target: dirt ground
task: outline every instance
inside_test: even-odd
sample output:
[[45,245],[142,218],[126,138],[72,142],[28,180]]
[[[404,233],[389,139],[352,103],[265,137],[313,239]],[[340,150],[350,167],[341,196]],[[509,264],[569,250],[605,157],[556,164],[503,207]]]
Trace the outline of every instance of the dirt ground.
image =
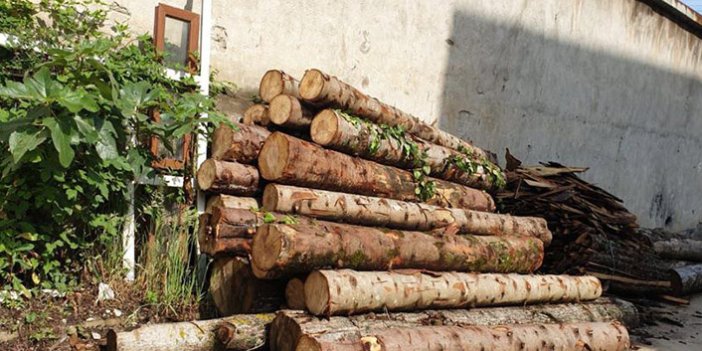
[[702,293],[692,297],[689,305],[677,306],[672,306],[668,305],[655,310],[664,318],[665,322],[659,322],[655,325],[645,326],[631,332],[636,346],[638,346],[640,351],[698,351],[702,350],[702,308]]

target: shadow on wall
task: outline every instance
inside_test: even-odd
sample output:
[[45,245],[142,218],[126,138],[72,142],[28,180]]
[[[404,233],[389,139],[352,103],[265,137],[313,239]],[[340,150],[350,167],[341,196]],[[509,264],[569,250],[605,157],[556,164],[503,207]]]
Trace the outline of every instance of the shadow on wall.
[[[467,13],[455,12],[448,59],[446,66],[440,126],[495,152],[502,158],[506,147],[527,164],[534,164],[539,161],[556,161],[570,165],[592,167],[584,176],[624,199],[627,207],[638,215],[641,225],[649,227],[665,227],[675,230],[693,227],[700,221],[702,206],[702,145],[702,86],[699,80],[659,67],[549,38],[518,25],[499,23]],[[625,44],[634,39],[612,38]],[[603,12],[601,16],[617,16]],[[645,11],[641,16],[654,15]]]

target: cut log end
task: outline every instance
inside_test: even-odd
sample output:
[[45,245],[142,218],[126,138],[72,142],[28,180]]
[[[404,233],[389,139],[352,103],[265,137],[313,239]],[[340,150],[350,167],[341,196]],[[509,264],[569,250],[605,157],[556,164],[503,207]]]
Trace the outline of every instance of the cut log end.
[[212,159],[208,159],[199,167],[197,174],[197,179],[198,185],[202,190],[210,189],[216,177],[216,161]]
[[305,307],[304,288],[304,283],[302,279],[294,278],[289,280],[286,286],[285,292],[286,302],[289,309],[298,310],[304,310],[306,306]]
[[243,124],[248,125],[257,125],[266,126],[270,123],[269,114],[269,110],[268,106],[260,104],[255,104],[250,107],[245,111],[243,119]]
[[323,146],[329,145],[333,140],[337,132],[338,127],[338,120],[336,114],[333,110],[327,109],[320,112],[314,119],[311,124],[310,133],[311,137],[314,142]]
[[321,97],[323,90],[325,82],[324,74],[320,71],[316,69],[311,69],[306,71],[300,83],[299,90],[300,95],[304,100],[308,101],[313,102],[317,100]]
[[264,225],[259,227],[255,236],[253,248],[252,249],[253,265],[263,272],[266,272],[274,267],[277,259],[281,253],[283,236],[279,230],[279,226],[275,225]]
[[295,346],[295,351],[322,351],[322,348],[320,342],[311,337],[306,335],[302,335],[299,340],[296,347]]
[[315,271],[308,276],[304,285],[304,298],[307,309],[314,315],[321,315],[326,314],[329,309],[329,303],[330,299],[329,290],[329,284],[326,277],[318,271]]
[[283,93],[284,89],[284,80],[283,73],[278,70],[268,70],[264,75],[261,80],[259,88],[259,96],[265,101],[270,102],[274,98],[279,95]]
[[269,211],[276,211],[278,205],[279,199],[279,193],[277,189],[275,184],[268,184],[264,189],[262,200],[262,204],[263,208]]
[[301,108],[298,100],[293,97],[286,95],[278,95],[271,100],[269,108],[269,116],[271,121],[275,124],[280,125],[284,124],[291,119],[293,113],[297,112],[299,113],[301,112]]
[[258,162],[261,175],[264,179],[273,181],[279,179],[283,174],[283,172],[287,165],[288,159],[288,140],[282,133],[275,133],[268,137],[259,155],[259,160]]

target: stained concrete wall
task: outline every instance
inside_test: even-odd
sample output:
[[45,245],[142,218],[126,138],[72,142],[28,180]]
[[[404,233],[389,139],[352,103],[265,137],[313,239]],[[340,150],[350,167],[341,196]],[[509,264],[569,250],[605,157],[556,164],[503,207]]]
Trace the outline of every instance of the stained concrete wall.
[[[259,78],[268,68],[281,68],[298,77],[309,67],[321,68],[406,111],[438,123],[442,128],[501,154],[506,147],[527,163],[552,160],[566,164],[592,167],[584,176],[624,199],[626,205],[639,216],[642,225],[681,229],[696,225],[702,217],[702,110],[702,40],[637,0],[574,0],[334,1],[214,0],[213,63],[221,78],[238,83],[244,95],[255,93]],[[137,32],[151,31],[154,1],[118,0],[124,14],[115,18],[128,21]],[[171,5],[199,12],[199,0],[191,1],[165,1]]]

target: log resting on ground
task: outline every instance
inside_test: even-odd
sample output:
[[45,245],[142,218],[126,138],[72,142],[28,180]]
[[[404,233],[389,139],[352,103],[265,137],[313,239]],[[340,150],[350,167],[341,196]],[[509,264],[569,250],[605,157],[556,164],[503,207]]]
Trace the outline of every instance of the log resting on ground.
[[304,130],[308,129],[314,116],[314,113],[310,111],[307,107],[303,106],[297,98],[289,95],[279,95],[270,102],[269,110],[269,114],[271,122],[286,128],[293,129]]
[[207,159],[200,167],[197,173],[197,180],[199,188],[204,191],[222,193],[233,195],[251,196],[258,192],[259,176],[258,170],[254,167],[234,162],[220,161],[212,159]]
[[486,235],[503,236],[507,235],[537,237],[547,245],[552,241],[552,235],[544,219],[535,217],[518,217],[510,215],[451,208],[444,208],[431,205],[389,199],[276,184],[266,185],[263,196],[263,207],[269,211],[298,214],[321,219],[364,225],[386,227],[398,229],[423,231],[452,226],[460,233],[478,235]]
[[456,272],[432,273],[424,273],[417,271],[363,272],[346,270],[322,270],[311,273],[305,281],[305,299],[308,310],[315,315],[328,315],[350,314],[384,310],[393,311],[402,311],[440,308],[462,308],[478,306],[520,305],[539,303],[556,303],[586,301],[597,299],[602,294],[602,287],[598,278],[587,276],[497,274],[462,273]]
[[239,123],[234,123],[239,130],[235,130],[224,124],[220,125],[215,131],[213,135],[212,146],[212,158],[219,160],[237,162],[246,164],[250,164],[256,162],[261,148],[264,144],[265,140],[271,133],[267,129],[254,125],[247,125]]
[[223,316],[229,316],[234,314],[272,312],[278,310],[284,302],[283,289],[285,282],[277,280],[262,280],[254,277],[247,259],[236,257],[223,257],[215,260],[212,265],[209,280],[209,290],[219,314]]
[[526,273],[532,272],[540,266],[544,254],[542,242],[535,238],[506,236],[502,237],[486,236],[432,235],[420,232],[391,230],[320,221],[315,223],[290,225],[280,224],[269,224],[259,227],[253,241],[252,263],[258,270],[258,278],[272,278],[304,273],[325,267],[346,268],[361,270],[382,270],[402,268],[423,269],[439,271],[514,272]]
[[692,265],[674,268],[670,270],[670,274],[673,291],[678,296],[689,295],[695,293],[702,292],[702,264],[695,264],[697,265]]
[[[259,166],[262,177],[270,181],[294,185],[305,186],[327,190],[337,191],[390,198],[405,201],[419,202],[415,180],[410,172],[353,157],[339,152],[324,149],[318,145],[298,139],[276,131],[267,139],[259,155]],[[485,192],[449,182],[430,178],[435,183],[435,193],[426,202],[430,204],[492,212],[496,208],[491,196]]]
[[242,122],[246,125],[252,125],[267,126],[270,124],[269,109],[267,105],[259,104],[255,104],[250,107],[245,111],[244,116]]
[[273,98],[281,94],[293,96],[299,99],[298,86],[298,80],[291,76],[281,70],[268,70],[263,76],[260,82],[259,89],[259,95],[261,99],[267,102],[271,102]]

